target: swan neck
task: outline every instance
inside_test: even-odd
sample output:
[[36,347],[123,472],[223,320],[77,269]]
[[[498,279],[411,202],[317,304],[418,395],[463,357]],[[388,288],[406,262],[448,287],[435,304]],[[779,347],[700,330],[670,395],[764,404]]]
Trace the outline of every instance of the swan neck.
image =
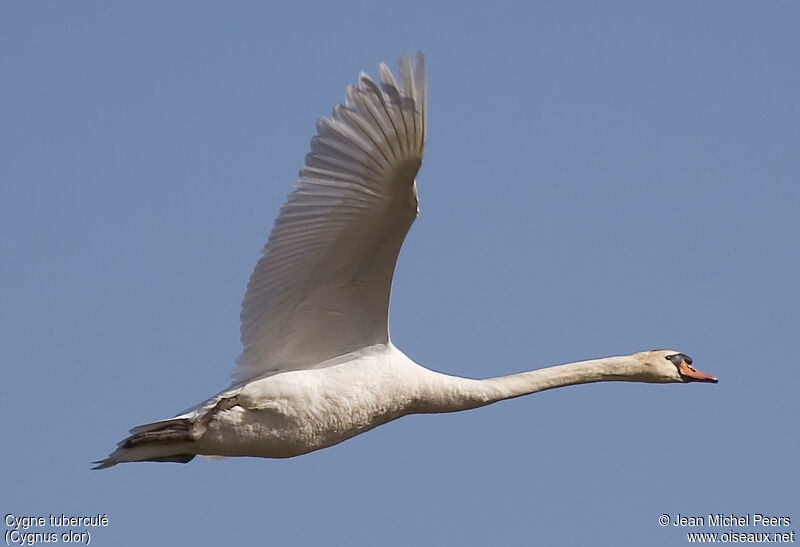
[[555,388],[572,385],[608,381],[653,381],[644,377],[638,363],[629,356],[623,356],[591,360],[559,365],[501,377],[479,380],[449,376],[437,373],[438,381],[433,383],[423,398],[420,412],[450,412],[475,408],[499,401]]

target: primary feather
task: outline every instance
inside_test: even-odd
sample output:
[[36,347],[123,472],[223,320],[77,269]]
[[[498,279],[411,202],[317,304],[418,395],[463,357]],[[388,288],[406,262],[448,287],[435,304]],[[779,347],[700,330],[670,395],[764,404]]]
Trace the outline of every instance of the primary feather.
[[385,64],[380,66],[380,88],[363,72],[358,87],[348,87],[345,104],[334,107],[332,118],[320,120],[298,182],[281,210],[271,234],[247,286],[241,313],[241,337],[243,348],[233,375],[237,382],[280,371],[307,368],[356,349],[389,341],[388,308],[392,277],[398,253],[407,232],[418,212],[414,179],[422,160],[425,135],[425,80],[424,59],[419,53],[413,64],[406,55],[401,58],[398,84]]

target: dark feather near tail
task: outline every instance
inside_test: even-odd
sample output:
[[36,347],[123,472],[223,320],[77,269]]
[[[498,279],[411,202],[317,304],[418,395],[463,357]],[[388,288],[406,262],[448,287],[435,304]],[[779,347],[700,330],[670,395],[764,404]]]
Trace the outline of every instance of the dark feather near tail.
[[119,443],[118,446],[122,448],[131,448],[138,445],[148,443],[171,442],[190,442],[195,440],[203,434],[198,435],[194,432],[199,428],[194,427],[198,422],[194,424],[187,419],[184,419],[179,421],[171,422],[160,429],[148,430],[134,433]]
[[[192,449],[191,445],[203,436],[215,415],[219,412],[229,410],[238,404],[238,400],[235,396],[220,399],[202,415],[189,418],[178,418],[137,426],[131,430],[131,434],[117,444],[117,449],[105,459],[93,462],[97,464],[93,469],[104,469],[123,462],[138,461],[189,463],[196,454],[185,450]],[[170,448],[177,451],[173,454],[169,453]],[[149,447],[154,449],[148,452]]]

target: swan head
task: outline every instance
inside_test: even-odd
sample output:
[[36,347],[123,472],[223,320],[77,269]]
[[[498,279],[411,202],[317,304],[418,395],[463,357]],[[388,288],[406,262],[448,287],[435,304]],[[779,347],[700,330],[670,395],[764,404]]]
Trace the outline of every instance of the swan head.
[[658,382],[704,382],[717,383],[718,379],[714,376],[700,371],[694,368],[692,359],[687,355],[676,350],[662,349],[642,352],[636,355],[643,363],[648,374],[656,377]]

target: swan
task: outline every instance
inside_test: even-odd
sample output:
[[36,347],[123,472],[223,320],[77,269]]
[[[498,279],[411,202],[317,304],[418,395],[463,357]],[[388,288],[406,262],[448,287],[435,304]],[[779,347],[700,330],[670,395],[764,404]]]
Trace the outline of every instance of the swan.
[[391,343],[388,327],[390,289],[397,257],[406,234],[419,212],[415,177],[421,164],[426,133],[426,74],[424,58],[420,52],[412,61],[406,54],[400,58],[397,81],[385,63],[379,66],[379,85],[362,71],[358,85],[347,88],[345,104],[334,107],[331,119],[320,118],[296,186],[281,209],[248,284],[240,313],[242,350],[237,360],[230,387],[178,416],[135,427],[108,457],[95,463],[94,469],[108,468],[120,463],[142,461],[187,463],[197,455],[216,457],[244,456],[284,459],[328,447],[405,415],[461,411],[557,387],[601,381],[628,381],[658,383],[717,382],[717,378],[694,368],[690,357],[677,350],[662,349],[559,365],[508,376],[479,380],[441,374],[417,364]]

